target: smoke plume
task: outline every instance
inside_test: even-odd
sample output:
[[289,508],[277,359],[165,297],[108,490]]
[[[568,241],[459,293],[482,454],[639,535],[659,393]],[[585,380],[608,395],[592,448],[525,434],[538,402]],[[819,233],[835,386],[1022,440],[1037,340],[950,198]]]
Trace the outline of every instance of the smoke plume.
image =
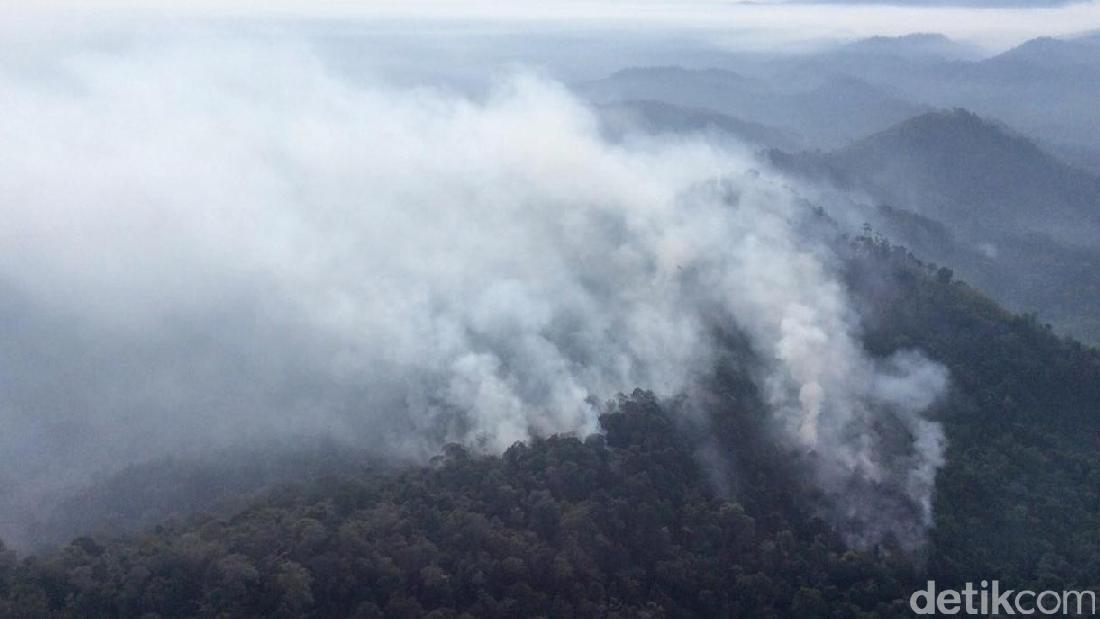
[[[511,76],[482,98],[341,78],[304,49],[283,45],[201,39],[182,44],[133,44],[114,49],[69,49],[34,67],[0,65],[0,271],[2,344],[0,362],[0,535],[13,538],[41,498],[81,483],[91,474],[166,453],[192,452],[264,439],[335,436],[392,457],[424,460],[449,440],[494,453],[534,434],[596,431],[596,401],[641,386],[668,397],[682,392],[714,366],[713,325],[737,325],[764,361],[760,381],[783,437],[815,460],[817,481],[837,505],[838,521],[862,523],[855,541],[875,541],[887,535],[916,540],[929,523],[934,474],[943,461],[943,431],[921,415],[946,386],[945,370],[914,352],[873,360],[861,348],[858,325],[828,242],[804,230],[811,212],[788,183],[748,155],[691,138],[603,140],[594,114],[559,85],[526,75]],[[888,445],[875,427],[887,420],[905,429],[903,445]],[[917,505],[916,519],[883,507]]]

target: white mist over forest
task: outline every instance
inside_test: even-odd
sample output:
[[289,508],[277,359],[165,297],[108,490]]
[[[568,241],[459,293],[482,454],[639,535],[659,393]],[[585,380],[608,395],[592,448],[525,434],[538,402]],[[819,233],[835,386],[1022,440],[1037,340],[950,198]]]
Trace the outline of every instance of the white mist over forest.
[[[918,540],[929,523],[934,474],[943,461],[943,431],[922,415],[946,388],[947,371],[913,350],[879,361],[862,352],[859,319],[838,276],[836,256],[803,198],[816,190],[782,177],[744,148],[694,137],[605,139],[594,111],[555,82],[521,72],[500,78],[479,98],[431,87],[398,87],[369,79],[352,80],[327,66],[308,46],[212,37],[61,52],[32,75],[15,69],[0,72],[0,195],[5,196],[0,248],[0,315],[7,335],[0,356],[0,534],[19,543],[25,523],[51,501],[99,475],[153,457],[308,437],[334,437],[392,459],[424,461],[449,441],[493,454],[534,435],[594,432],[601,402],[640,386],[667,398],[687,393],[714,367],[714,329],[744,332],[759,362],[758,375],[782,439],[820,459],[816,483],[840,503],[852,477],[887,485],[923,507],[916,522],[881,522],[870,533]],[[885,411],[908,427],[912,450],[900,465],[875,442],[871,428]],[[842,511],[874,509],[855,500]]]

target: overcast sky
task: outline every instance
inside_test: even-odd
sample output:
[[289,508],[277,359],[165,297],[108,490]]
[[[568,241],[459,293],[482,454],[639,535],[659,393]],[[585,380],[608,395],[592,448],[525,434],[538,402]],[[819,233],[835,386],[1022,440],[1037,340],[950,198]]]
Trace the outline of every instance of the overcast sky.
[[333,18],[467,20],[492,23],[497,27],[529,28],[532,21],[572,28],[686,29],[707,34],[723,46],[739,48],[765,48],[876,35],[898,35],[916,32],[939,32],[998,51],[1038,35],[1070,35],[1100,29],[1100,0],[1064,4],[1043,0],[1003,0],[1002,4],[1018,6],[976,8],[977,0],[953,0],[966,6],[951,6],[952,0],[897,0],[897,5],[886,5],[873,0],[855,4],[823,3],[805,4],[764,0],[756,2],[685,2],[613,0],[598,2],[470,1],[448,0],[394,2],[370,1],[239,0],[226,2],[162,0],[101,0],[90,2],[67,0],[42,0],[31,5],[19,0],[0,0],[0,31],[6,37],[26,36],[37,31],[59,36],[66,28],[83,27],[90,21],[113,24],[124,18]]

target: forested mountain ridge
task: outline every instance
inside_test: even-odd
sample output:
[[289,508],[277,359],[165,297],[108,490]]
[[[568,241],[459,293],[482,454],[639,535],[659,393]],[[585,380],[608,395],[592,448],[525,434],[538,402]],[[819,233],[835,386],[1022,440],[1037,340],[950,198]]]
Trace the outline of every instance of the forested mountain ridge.
[[908,594],[930,577],[942,585],[994,577],[1013,586],[1083,588],[1100,586],[1100,456],[1100,353],[1054,334],[1031,316],[1013,316],[942,269],[925,265],[879,236],[852,239],[846,278],[865,318],[867,347],[876,356],[915,346],[949,367],[953,388],[935,415],[947,426],[948,457],[937,483],[935,524],[927,549],[913,556],[891,545],[852,550],[822,517],[825,499],[804,480],[806,462],[766,439],[767,415],[750,381],[738,368],[737,344],[711,380],[703,419],[682,414],[677,401],[663,402],[640,390],[605,406],[601,435],[549,437],[515,445],[500,457],[474,455],[453,445],[429,467],[393,475],[364,471],[281,489],[231,518],[200,517],[166,524],[141,536],[117,540],[80,538],[55,555],[18,561],[9,553],[0,554],[0,615],[17,617],[78,616],[361,616],[637,616],[872,617],[908,616]]
[[829,183],[869,198],[876,208],[866,216],[875,226],[927,259],[951,265],[968,281],[1015,311],[1035,312],[1062,331],[1095,344],[1100,338],[1100,178],[1066,164],[1029,139],[1000,124],[962,109],[925,114],[834,151],[791,154],[772,149],[768,158],[786,173]]
[[[941,266],[933,281],[904,274],[893,281],[898,287],[873,285],[875,302],[867,342],[872,349],[887,350],[897,346],[917,346],[950,367],[955,392],[943,412],[948,438],[947,464],[937,481],[936,524],[932,536],[928,575],[947,581],[979,580],[993,574],[1006,581],[1026,581],[1036,589],[1069,583],[1082,588],[1096,588],[1100,581],[1100,537],[1094,534],[1100,524],[1100,493],[1095,491],[1100,477],[1100,379],[1100,352],[1071,339],[1058,337],[1032,315],[1012,315],[964,284],[951,281],[951,273]],[[892,253],[896,262],[906,250],[878,241],[874,251],[882,257]]]
[[1095,232],[1078,239],[1083,243],[1097,240],[1096,232],[1100,230],[1100,178],[1067,165],[1046,152],[1029,139],[965,110],[960,109],[923,114],[833,152],[829,159],[832,164],[871,187],[890,203],[965,228],[972,234],[993,232],[1045,231],[1063,238],[1074,238],[1078,232]]

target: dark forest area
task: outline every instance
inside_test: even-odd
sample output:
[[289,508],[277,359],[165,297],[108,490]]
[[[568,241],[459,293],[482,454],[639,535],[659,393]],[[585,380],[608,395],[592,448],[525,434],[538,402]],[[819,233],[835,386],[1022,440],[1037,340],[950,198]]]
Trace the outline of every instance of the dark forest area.
[[478,456],[453,444],[429,466],[388,473],[364,466],[358,474],[327,475],[321,481],[280,486],[232,517],[196,516],[165,523],[140,535],[112,539],[81,537],[51,555],[18,559],[9,551],[0,555],[0,615],[15,617],[161,616],[466,617],[551,616],[671,617],[704,616],[785,617],[908,617],[908,595],[930,578],[946,586],[996,574],[1015,587],[1091,587],[1100,580],[1100,464],[1095,446],[1100,439],[1100,353],[1053,333],[1032,316],[1009,314],[942,268],[925,264],[880,237],[853,239],[846,277],[867,311],[867,344],[875,355],[917,345],[952,370],[952,391],[934,414],[947,425],[948,463],[937,478],[934,525],[928,545],[916,553],[888,543],[853,548],[829,519],[827,503],[804,476],[808,461],[763,438],[767,416],[750,381],[738,372],[737,345],[713,378],[703,418],[673,413],[679,402],[663,402],[641,389],[606,405],[599,434],[583,437],[564,435],[518,443],[499,456]]

